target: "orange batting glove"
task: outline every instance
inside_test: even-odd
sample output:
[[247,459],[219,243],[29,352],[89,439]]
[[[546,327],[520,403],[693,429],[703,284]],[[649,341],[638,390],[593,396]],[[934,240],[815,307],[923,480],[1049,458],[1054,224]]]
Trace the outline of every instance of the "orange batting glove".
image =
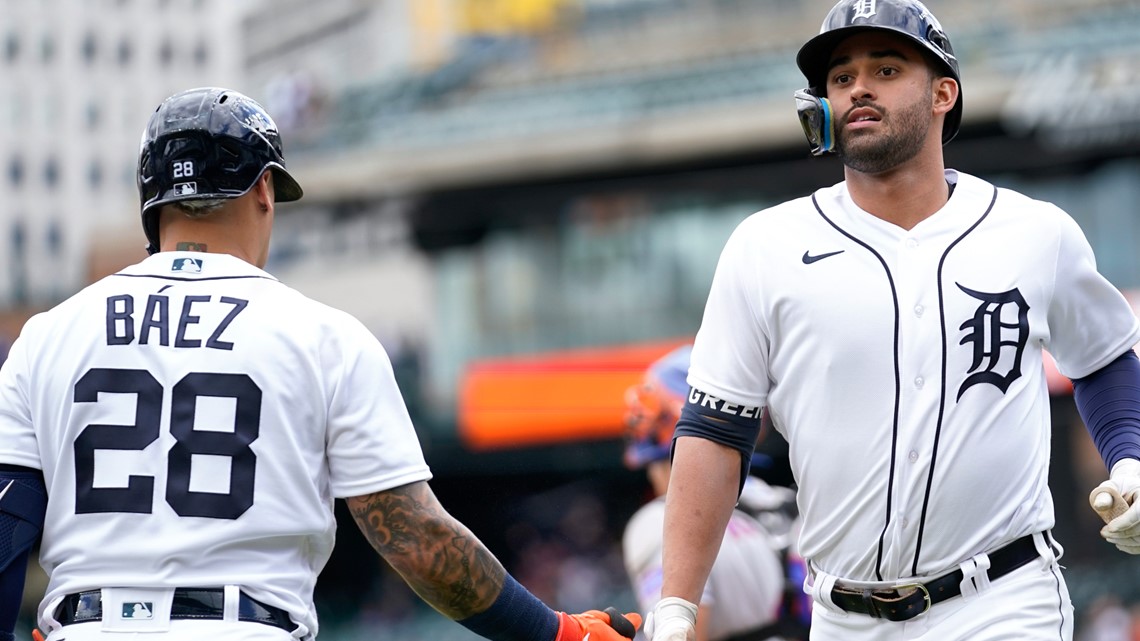
[[554,641],[623,641],[633,638],[642,622],[641,616],[636,613],[621,614],[611,606],[603,611],[589,610],[580,614],[568,614],[564,612],[557,612],[559,620],[559,628]]
[[32,636],[34,641],[44,641],[44,637],[39,629],[33,628],[32,632]]

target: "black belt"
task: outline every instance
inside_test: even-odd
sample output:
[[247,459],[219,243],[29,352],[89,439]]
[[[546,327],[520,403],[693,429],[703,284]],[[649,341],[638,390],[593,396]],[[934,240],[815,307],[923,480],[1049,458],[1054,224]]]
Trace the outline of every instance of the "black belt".
[[[224,591],[220,588],[175,588],[170,613],[170,619],[222,620],[224,611]],[[66,595],[52,615],[62,626],[102,620],[103,611],[100,590],[94,590]],[[267,624],[291,632],[297,627],[286,612],[279,608],[265,604],[240,592],[238,602],[238,621]]]
[[[883,590],[856,590],[835,586],[831,592],[832,601],[844,611],[863,614],[892,621],[906,621],[926,612],[933,605],[960,595],[964,572],[958,569],[924,583],[914,583]],[[988,576],[991,580],[995,580],[1030,562],[1039,555],[1032,535],[1026,535],[988,554],[990,565]]]

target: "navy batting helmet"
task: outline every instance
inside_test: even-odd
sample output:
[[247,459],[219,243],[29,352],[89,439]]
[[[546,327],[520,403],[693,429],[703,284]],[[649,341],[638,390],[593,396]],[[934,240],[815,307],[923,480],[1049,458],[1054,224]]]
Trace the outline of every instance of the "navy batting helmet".
[[842,0],[833,7],[824,20],[819,34],[804,44],[797,54],[796,63],[808,81],[809,88],[796,92],[797,108],[800,119],[815,156],[834,150],[835,146],[832,109],[826,98],[826,78],[831,55],[841,41],[858,32],[873,30],[884,30],[902,35],[930,54],[943,74],[952,78],[959,84],[959,93],[956,104],[945,116],[942,139],[944,145],[958,133],[962,114],[962,101],[959,65],[948,37],[933,14],[919,0]]
[[206,87],[187,90],[169,97],[153,113],[143,133],[139,155],[137,176],[142,210],[142,224],[152,252],[158,249],[158,213],[163,205],[180,201],[238,198],[248,192],[267,168],[273,171],[275,199],[280,202],[299,200],[303,193],[301,187],[286,170],[277,126],[260,104],[240,93],[222,88]]

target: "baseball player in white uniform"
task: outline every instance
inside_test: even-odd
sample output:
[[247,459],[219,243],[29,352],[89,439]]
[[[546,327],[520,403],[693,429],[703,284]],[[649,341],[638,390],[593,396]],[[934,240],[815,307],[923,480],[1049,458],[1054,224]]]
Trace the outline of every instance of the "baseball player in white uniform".
[[[666,490],[670,473],[669,454],[674,428],[688,392],[687,377],[691,345],[676,348],[650,365],[642,382],[627,390],[626,443],[624,461],[627,467],[645,470],[656,497],[641,507],[627,523],[623,536],[623,560],[641,609],[649,612],[660,598],[662,573],[661,554]],[[781,535],[790,528],[772,534],[756,519],[738,508],[731,515],[719,553],[700,597],[695,641],[760,641],[787,633],[794,603],[785,603],[785,571],[781,551],[787,546]],[[753,475],[746,480],[752,501],[774,507],[794,494],[786,488],[772,488]]]
[[[489,639],[548,641],[617,641],[633,637],[640,618],[610,610],[571,615],[552,611],[516,582],[470,532],[441,507],[425,481],[431,477],[383,347],[350,315],[308,299],[264,271],[276,202],[300,199],[303,191],[286,170],[277,128],[260,105],[237,91],[202,87],[174,95],[157,107],[144,132],[139,161],[142,220],[152,255],[28,321],[0,373],[0,464],[34,475],[42,472],[47,492],[40,561],[49,579],[37,622],[47,641],[152,638],[199,641],[312,639],[319,629],[311,594],[335,541],[334,498],[344,497],[365,536],[419,595],[439,611]],[[37,520],[27,497],[18,506],[26,524]]]
[[[826,17],[820,34],[805,44],[796,58],[810,85],[796,96],[800,115],[814,153],[836,152],[844,164],[845,181],[746,218],[727,242],[718,265],[692,355],[689,398],[678,424],[665,518],[663,597],[646,625],[653,641],[692,639],[697,602],[730,515],[765,404],[788,443],[802,521],[799,549],[811,566],[805,588],[813,597],[811,640],[1071,640],[1074,613],[1058,561],[1063,550],[1049,534],[1055,518],[1047,481],[1051,424],[1041,350],[1049,349],[1061,372],[1074,380],[1076,402],[1111,475],[1104,485],[1133,500],[1140,481],[1140,363],[1131,349],[1140,339],[1140,324],[1122,295],[1096,271],[1092,250],[1075,222],[1058,208],[944,167],[941,147],[957,133],[962,107],[958,65],[948,38],[927,8],[915,0],[841,0]],[[1102,536],[1127,552],[1140,553],[1140,506],[1134,504],[1102,529]]]

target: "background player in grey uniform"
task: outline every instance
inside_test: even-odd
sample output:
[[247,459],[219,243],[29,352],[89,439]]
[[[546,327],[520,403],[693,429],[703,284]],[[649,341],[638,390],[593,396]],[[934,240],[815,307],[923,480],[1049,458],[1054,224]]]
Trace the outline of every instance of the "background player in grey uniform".
[[[745,492],[752,507],[787,520],[773,531],[739,508],[732,513],[720,551],[700,598],[696,634],[696,641],[757,641],[785,634],[795,623],[791,610],[803,600],[785,603],[785,551],[791,531],[791,515],[780,510],[785,502],[794,500],[794,491],[770,486],[754,476],[747,477]],[[627,444],[623,459],[627,467],[645,470],[656,498],[640,508],[629,520],[623,536],[623,559],[641,609],[649,611],[661,597],[661,551],[665,496],[670,472],[669,455],[673,432],[688,390],[686,382],[691,346],[681,346],[650,365],[643,382],[627,390]]]
[[[1055,518],[1047,478],[1050,443],[1049,405],[1041,353],[1048,349],[1062,373],[1074,380],[1076,402],[1109,471],[1109,485],[1133,502],[1140,479],[1140,367],[1132,348],[1140,339],[1140,324],[1122,295],[1096,271],[1092,251],[1078,226],[1064,211],[944,166],[942,146],[957,134],[963,107],[958,64],[947,34],[927,8],[915,0],[842,0],[826,16],[820,34],[802,46],[796,60],[810,87],[796,95],[800,116],[814,153],[836,152],[844,164],[844,182],[755,214],[739,225],[722,251],[692,355],[689,398],[677,427],[665,519],[663,597],[646,625],[655,641],[691,639],[698,600],[738,492],[759,424],[759,408],[767,406],[788,444],[802,522],[799,549],[812,568],[805,586],[814,599],[811,639],[921,640],[1071,639],[1073,608],[1057,561],[1062,550],[1049,534]],[[1101,530],[1104,537],[1128,552],[1140,552],[1140,504],[1135,503]]]
[[[334,498],[343,496],[369,542],[422,598],[442,613],[492,640],[613,641],[634,636],[639,616],[596,611],[575,615],[553,612],[515,581],[476,537],[442,508],[426,483],[430,476],[385,351],[356,319],[306,298],[264,272],[276,202],[300,199],[303,191],[286,170],[276,126],[261,106],[238,92],[205,87],[176,94],[160,104],[143,133],[138,175],[144,228],[152,256],[87,288],[49,311],[29,319],[0,373],[0,463],[44,475],[48,494],[40,559],[49,579],[38,622],[50,641],[135,637],[136,632],[166,639],[309,639],[318,631],[312,596],[315,581],[331,552],[335,536]],[[20,503],[26,523],[37,519],[23,496]]]

